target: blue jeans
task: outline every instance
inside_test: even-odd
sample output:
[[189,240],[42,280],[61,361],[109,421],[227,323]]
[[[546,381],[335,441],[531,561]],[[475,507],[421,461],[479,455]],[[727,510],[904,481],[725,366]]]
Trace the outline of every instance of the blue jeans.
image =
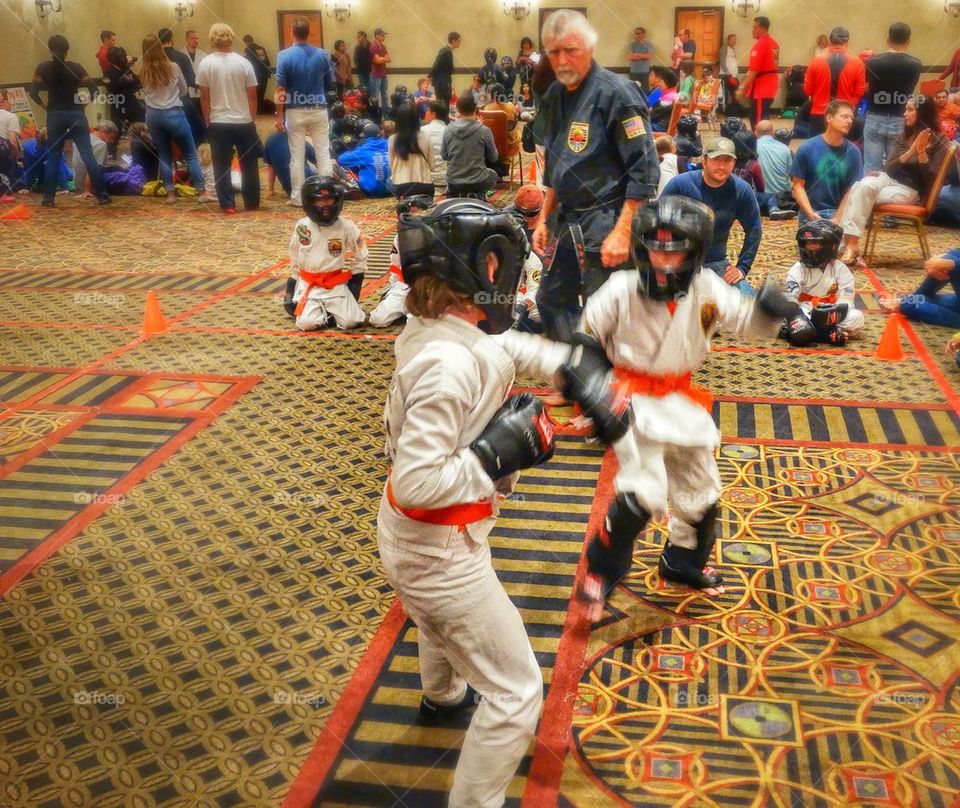
[[[814,211],[822,218],[827,219],[832,219],[836,213],[836,209],[819,209]],[[805,215],[803,211],[798,209],[798,218],[800,223],[805,223],[811,220]]]
[[[369,81],[369,94],[371,103],[378,103],[382,114],[386,115],[389,109],[388,105],[387,86],[387,77],[379,78],[375,77],[371,77]],[[379,95],[379,101],[376,100]]]
[[[728,261],[715,261],[713,262],[705,262],[703,265],[704,268],[712,270],[722,279],[728,265],[730,265]],[[746,278],[745,278],[733,285],[746,297],[755,297],[755,290]]]
[[170,109],[146,109],[146,124],[158,153],[160,178],[169,194],[174,192],[172,169],[171,144],[176,143],[186,160],[192,184],[200,194],[204,189],[204,181],[188,119],[182,106]]
[[89,125],[83,110],[50,110],[47,116],[47,161],[43,187],[43,199],[51,203],[55,197],[62,153],[67,137],[72,140],[83,161],[90,179],[93,192],[99,199],[106,196],[103,186],[102,173],[91,148]]
[[955,227],[960,226],[960,185],[945,185],[940,192],[937,205],[931,218],[931,222]]
[[[945,282],[926,275],[916,291],[902,299],[900,303],[900,311],[907,319],[923,323],[960,329],[960,269],[954,269]],[[938,294],[948,283],[952,286],[954,294]]]
[[881,171],[892,149],[894,142],[903,130],[903,120],[901,116],[888,116],[868,113],[865,120],[864,129],[864,172],[877,172]]

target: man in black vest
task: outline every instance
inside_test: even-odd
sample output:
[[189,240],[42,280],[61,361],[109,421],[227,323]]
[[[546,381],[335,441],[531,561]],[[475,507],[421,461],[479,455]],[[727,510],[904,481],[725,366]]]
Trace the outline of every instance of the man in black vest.
[[448,45],[441,48],[436,57],[433,67],[428,75],[432,80],[437,99],[444,102],[449,106],[452,93],[452,77],[454,69],[453,51],[461,45],[461,35],[456,32],[450,32],[447,38]]

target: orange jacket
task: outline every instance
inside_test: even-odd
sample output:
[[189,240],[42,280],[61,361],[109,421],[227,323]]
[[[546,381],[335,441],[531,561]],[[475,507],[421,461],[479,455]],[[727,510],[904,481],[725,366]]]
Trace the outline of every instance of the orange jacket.
[[[806,73],[804,84],[804,94],[811,98],[811,115],[823,115],[831,99],[831,71],[826,57],[817,57],[812,60]],[[846,53],[847,60],[840,73],[836,97],[849,102],[856,109],[866,89],[865,66],[862,61]],[[828,53],[845,52],[842,47],[831,47]]]

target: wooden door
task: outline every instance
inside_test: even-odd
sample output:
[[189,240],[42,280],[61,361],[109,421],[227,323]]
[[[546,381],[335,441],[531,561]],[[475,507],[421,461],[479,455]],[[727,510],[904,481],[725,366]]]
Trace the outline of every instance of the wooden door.
[[298,11],[294,10],[281,10],[277,12],[279,50],[290,47],[294,42],[292,27],[295,20],[301,17],[306,18],[310,24],[310,32],[308,42],[317,47],[323,47],[322,13],[315,10]]
[[697,65],[714,65],[718,63],[719,50],[723,41],[723,7],[706,7],[702,8],[677,8],[676,13],[676,22],[675,33],[684,28],[688,28],[692,39],[696,42],[697,47],[695,61]]

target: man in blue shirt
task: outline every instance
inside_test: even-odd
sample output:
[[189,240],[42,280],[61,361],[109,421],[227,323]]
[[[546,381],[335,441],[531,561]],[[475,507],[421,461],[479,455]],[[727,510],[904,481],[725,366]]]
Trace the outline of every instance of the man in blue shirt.
[[854,112],[850,103],[836,98],[827,107],[825,113],[826,132],[804,142],[796,153],[791,171],[794,197],[800,209],[800,220],[804,221],[820,218],[829,218],[839,221],[849,190],[863,175],[863,159],[858,149],[846,139],[854,120]]
[[[737,287],[745,295],[752,296],[756,293],[746,277],[756,256],[761,240],[762,228],[759,208],[755,193],[745,181],[732,174],[736,160],[735,144],[727,138],[715,137],[708,142],[704,153],[703,170],[684,173],[672,178],[660,196],[685,196],[702,202],[713,210],[715,218],[714,233],[703,266],[713,270],[729,284]],[[734,221],[738,221],[744,232],[744,241],[735,267],[727,259],[727,243],[730,230]]]
[[336,82],[332,61],[326,52],[309,44],[310,24],[306,18],[297,18],[291,28],[296,43],[278,54],[276,71],[277,93],[277,130],[289,132],[291,189],[288,205],[301,207],[300,191],[304,178],[305,135],[309,133],[316,151],[319,176],[332,176],[333,169],[330,153],[327,96],[335,90]]
[[790,194],[792,185],[790,171],[793,160],[793,155],[789,147],[774,137],[774,126],[771,121],[763,120],[758,123],[756,131],[758,137],[757,144],[758,161],[764,182],[765,191],[779,198]]

